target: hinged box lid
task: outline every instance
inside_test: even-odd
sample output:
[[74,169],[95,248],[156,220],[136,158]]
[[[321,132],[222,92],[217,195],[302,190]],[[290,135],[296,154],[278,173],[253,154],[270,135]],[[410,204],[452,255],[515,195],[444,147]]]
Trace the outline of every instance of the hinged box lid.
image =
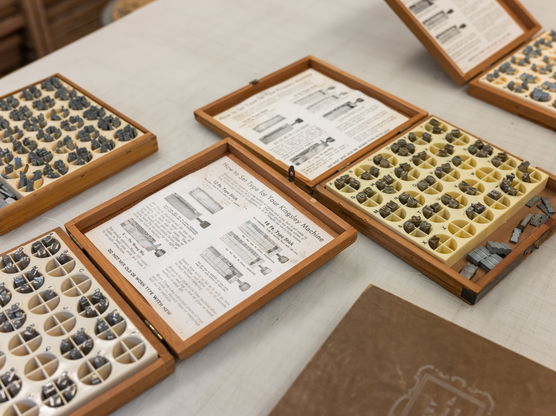
[[[87,212],[66,224],[67,230],[104,274],[129,302],[156,330],[175,355],[181,359],[187,358],[302,278],[319,267],[355,241],[357,233],[355,229],[275,172],[231,139],[225,139],[200,153],[174,166],[115,198]],[[284,272],[242,298],[238,303],[231,302],[230,307],[191,335],[183,336],[161,314],[140,292],[124,275],[121,270],[92,242],[87,233],[144,200],[144,199],[183,178],[217,162],[225,156],[292,206],[331,237],[311,254],[297,260]],[[207,222],[207,218],[214,224],[216,219],[207,215],[204,219],[198,218],[193,219],[190,225],[200,233],[202,229],[207,228],[214,233],[205,244],[214,247],[214,241],[223,239]],[[225,290],[230,290],[231,284],[237,294],[238,283],[241,290],[245,278],[230,279],[222,275],[225,279],[216,278],[216,283],[224,285]],[[181,319],[179,310],[175,319]],[[232,216],[226,221],[234,221]],[[231,251],[223,253],[231,256]],[[273,268],[279,269],[275,262]]]
[[[308,56],[263,78],[252,81],[244,87],[195,111],[195,116],[198,121],[221,136],[232,138],[240,143],[283,175],[288,177],[305,190],[310,192],[320,183],[336,172],[359,158],[379,143],[387,140],[425,117],[427,113],[419,108],[399,98],[341,70],[315,57]],[[380,135],[358,149],[355,149],[336,163],[332,163],[311,177],[303,174],[294,162],[284,160],[270,154],[267,146],[257,144],[254,140],[241,133],[218,120],[219,115],[245,102],[255,95],[272,88],[302,74],[309,69],[313,70],[346,87],[373,99],[386,110],[390,110],[405,120],[393,124],[393,128],[385,129],[386,133]],[[277,119],[281,122],[277,125],[301,125],[303,120],[292,115]],[[259,114],[264,114],[265,109]],[[273,129],[269,128],[265,133]]]
[[457,84],[462,85],[469,81],[532,37],[542,28],[537,21],[518,0],[477,0],[465,2],[459,2],[452,0],[385,0]]

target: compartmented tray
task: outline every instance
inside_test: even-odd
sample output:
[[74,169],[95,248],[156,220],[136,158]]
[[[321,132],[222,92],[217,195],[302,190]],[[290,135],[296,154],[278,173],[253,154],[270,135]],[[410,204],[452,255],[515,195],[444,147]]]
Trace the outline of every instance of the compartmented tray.
[[147,130],[60,75],[56,75],[0,98],[0,234],[7,232],[63,201],[156,151],[157,145],[155,136]]
[[[515,213],[519,208],[544,189],[548,180],[548,175],[527,165],[522,161],[509,156],[501,150],[485,143],[436,118],[431,118],[404,135],[395,142],[373,152],[361,163],[355,165],[345,173],[327,183],[327,188],[372,217],[450,266],[466,256],[468,252]],[[510,180],[507,187],[501,184],[506,177]]]
[[[552,129],[556,129],[556,89],[554,76],[556,69],[550,66],[556,62],[554,52],[555,48],[553,32],[546,31],[539,34],[541,27],[537,21],[518,0],[496,0],[511,19],[521,27],[522,34],[503,46],[498,48],[473,68],[464,72],[442,47],[440,41],[433,36],[410,9],[404,4],[404,0],[385,0],[388,4],[409,28],[458,85],[468,84],[468,93],[487,102]],[[514,84],[508,85],[512,80]],[[542,43],[537,43],[542,39]]]
[[556,130],[556,31],[542,33],[526,45],[498,62],[479,77],[471,81],[468,92],[472,95],[505,109],[516,113],[551,128]]
[[[336,255],[355,241],[357,234],[353,227],[326,209],[255,157],[233,140],[225,139],[194,156],[174,166],[117,197],[87,212],[66,224],[67,230],[81,248],[128,301],[142,314],[177,357],[183,359],[188,357],[262,306]],[[227,157],[269,188],[276,192],[303,214],[328,233],[332,239],[312,254],[299,262],[192,335],[183,339],[126,278],[89,238],[87,233],[113,217],[129,209],[154,193],[224,157]],[[222,280],[244,291],[249,288],[238,273],[234,273],[231,264],[211,244],[201,255]],[[251,224],[243,224],[245,235],[256,234],[252,240],[256,246],[281,263],[288,262],[266,236]],[[254,251],[250,246],[233,244],[231,248],[239,256],[258,267],[261,275],[266,275],[268,271],[266,263],[253,256]],[[187,221],[201,228],[211,229],[211,223],[196,215],[191,215],[188,209]],[[169,204],[178,204],[182,209],[187,209],[186,205],[172,199]],[[214,204],[204,196],[195,194],[202,202]],[[145,241],[146,250],[155,249],[155,244]],[[225,237],[238,241],[230,233]]]
[[[351,162],[358,159],[377,143],[384,142],[417,121],[425,117],[426,112],[387,92],[382,90],[315,57],[308,56],[263,78],[252,81],[246,86],[195,111],[195,116],[198,121],[222,137],[230,137],[240,143],[283,175],[288,177],[306,191],[311,192],[316,185]],[[374,99],[408,119],[394,129],[363,147],[317,177],[311,179],[296,171],[295,162],[287,163],[274,157],[252,141],[217,120],[216,116],[257,94],[292,78],[308,69],[312,69],[348,87]]]
[[96,415],[109,413],[164,378],[173,371],[174,363],[172,356],[142,320],[118,294],[63,231],[58,228],[5,253],[0,256],[0,366],[0,408],[3,415],[56,415],[61,414]]
[[[391,251],[457,296],[472,304],[479,300],[554,232],[556,221],[551,213],[556,203],[556,184],[554,176],[445,121],[418,110],[396,135],[389,134],[370,143],[362,152],[358,152],[359,158],[327,172],[329,176],[317,184],[296,179],[296,183],[304,190],[312,191],[318,201],[348,221],[363,233]],[[197,111],[199,121],[221,134],[225,131],[268,163],[268,158],[261,154],[251,142],[229,130],[215,119],[216,115],[255,94],[287,79],[311,66],[338,80],[371,95],[375,88],[313,58],[309,57]],[[270,160],[270,165],[283,174],[287,171],[285,166]],[[503,3],[517,14],[520,4],[513,2]]]
[[556,204],[556,178],[552,175],[487,142],[436,117],[431,117],[381,146],[316,188],[316,198],[351,223],[359,230],[450,291],[470,303],[475,303],[548,238],[556,230],[556,219],[553,215],[553,208]]
[[[334,256],[355,241],[357,234],[353,227],[318,205],[315,201],[250,155],[246,150],[229,140],[224,141],[175,166],[68,223],[66,227],[69,234],[58,228],[0,255],[0,413],[4,415],[93,415],[108,414],[166,377],[174,370],[176,360],[186,358]],[[166,322],[85,236],[85,232],[162,188],[225,156],[229,157],[282,196],[331,235],[332,239],[309,257],[305,258],[193,336],[185,340],[178,336]],[[196,191],[193,196],[210,208],[218,201],[211,200],[209,195]],[[237,246],[236,250],[248,261],[252,260],[253,249]],[[269,253],[283,263],[284,257],[280,250],[270,246]],[[269,273],[264,261],[259,261],[262,274]],[[223,274],[230,284],[242,282]],[[268,248],[268,240],[256,242],[263,248]],[[151,244],[139,237],[141,242],[151,249]],[[249,232],[260,234],[251,224]],[[216,261],[213,265],[227,266]]]

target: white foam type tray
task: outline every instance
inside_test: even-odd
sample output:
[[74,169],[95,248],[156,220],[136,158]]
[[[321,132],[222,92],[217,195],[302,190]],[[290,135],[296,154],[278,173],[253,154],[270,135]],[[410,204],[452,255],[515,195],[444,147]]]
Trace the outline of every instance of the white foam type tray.
[[556,31],[543,33],[503,63],[480,78],[480,82],[489,84],[507,93],[517,97],[527,102],[552,111],[556,115]]
[[68,248],[55,232],[0,257],[0,416],[61,415],[68,414],[157,359],[157,353],[110,296],[104,291],[87,269]]
[[21,91],[0,100],[0,183],[4,183],[15,194],[16,200],[25,196],[40,188],[44,187],[119,148],[143,133],[114,114],[90,97],[85,95],[56,76],[26,88]]
[[[517,159],[459,129],[435,118],[431,118],[395,141],[374,152],[364,160],[326,184],[327,188],[353,205],[450,266],[462,258],[490,233],[524,205],[531,197],[544,189],[548,180],[548,176]],[[493,191],[498,194],[494,199],[489,196]],[[501,185],[505,179],[508,187]],[[516,176],[507,180],[508,175]]]

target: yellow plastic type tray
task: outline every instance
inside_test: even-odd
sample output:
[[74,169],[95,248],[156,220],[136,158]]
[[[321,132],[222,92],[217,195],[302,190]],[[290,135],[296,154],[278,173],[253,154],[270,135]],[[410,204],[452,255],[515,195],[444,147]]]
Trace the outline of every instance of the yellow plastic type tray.
[[491,85],[527,102],[548,109],[556,114],[556,31],[541,34],[500,66],[481,77],[480,82]]
[[[509,156],[491,145],[481,142],[470,134],[435,118],[429,118],[426,122],[373,153],[364,160],[327,183],[327,188],[415,244],[450,266],[463,257],[499,225],[505,221],[534,195],[541,192],[547,184],[548,176],[517,159]],[[516,175],[511,181],[511,189],[501,190],[501,183],[509,175]],[[405,223],[411,222],[412,217],[420,217],[414,229],[404,229]],[[467,210],[479,203],[485,208],[467,214]],[[493,190],[501,195],[495,199],[488,196]],[[434,182],[425,187],[426,178],[434,177]],[[386,204],[394,202],[397,207],[391,211]],[[434,210],[426,209],[435,203]],[[449,167],[449,173],[442,169]],[[424,222],[430,225],[421,227]]]
[[157,358],[157,352],[142,335],[109,295],[105,293],[85,266],[75,257],[57,234],[53,232],[0,257],[0,407],[0,415],[49,415],[68,414],[123,379],[138,371]]
[[[90,97],[84,95],[57,77],[53,77],[0,100],[0,179],[15,195],[19,199],[45,186],[120,147],[144,133],[124,121]],[[31,157],[32,152],[39,155],[33,164]]]

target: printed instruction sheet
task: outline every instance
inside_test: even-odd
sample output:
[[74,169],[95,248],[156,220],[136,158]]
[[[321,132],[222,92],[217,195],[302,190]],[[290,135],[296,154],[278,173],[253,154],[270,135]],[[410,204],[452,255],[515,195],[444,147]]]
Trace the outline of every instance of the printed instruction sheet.
[[228,157],[224,157],[157,192],[126,211],[88,232],[87,236],[148,301],[173,329],[185,340],[331,241],[333,237],[309,219],[278,194],[259,181]]
[[252,142],[265,151],[288,166],[294,166],[295,170],[310,180],[314,179],[370,143],[391,131],[407,121],[407,117],[398,113],[377,100],[332,79],[312,69],[309,69],[283,82],[259,93],[215,117],[218,121]]
[[463,73],[467,73],[482,62],[524,33],[522,29],[497,0],[402,0],[404,4],[449,56]]

